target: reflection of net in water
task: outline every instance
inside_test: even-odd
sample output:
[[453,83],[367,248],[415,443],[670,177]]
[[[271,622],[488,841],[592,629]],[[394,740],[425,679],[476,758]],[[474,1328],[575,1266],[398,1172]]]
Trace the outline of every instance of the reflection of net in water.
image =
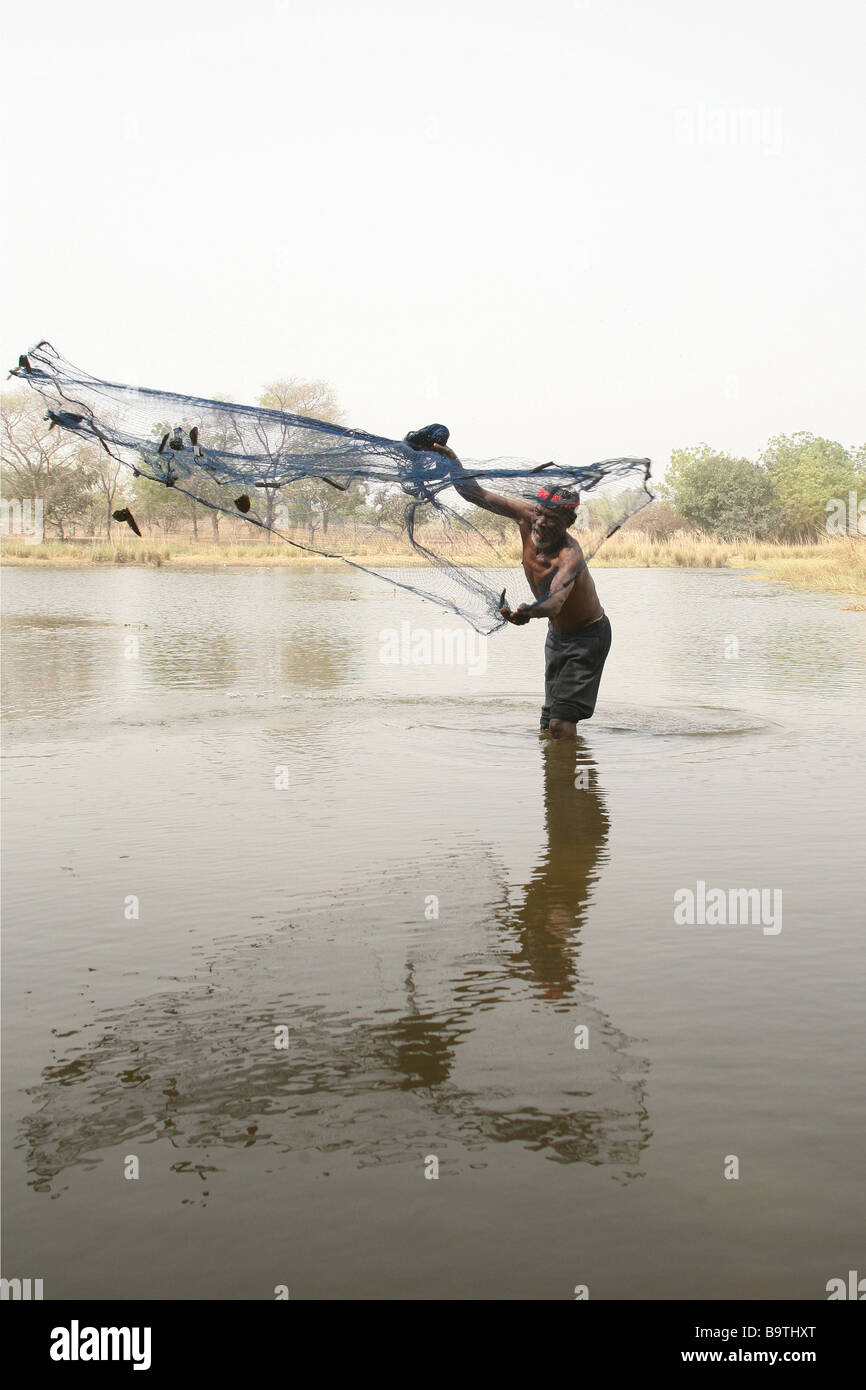
[[[68,363],[45,341],[22,356],[13,374],[26,381],[45,401],[51,421],[83,444],[123,463],[139,478],[173,488],[209,508],[239,517],[301,549],[339,559],[453,610],[479,631],[490,633],[504,624],[499,611],[504,587],[511,606],[534,600],[521,574],[513,572],[520,559],[515,524],[463,501],[454,490],[455,466],[419,438],[414,445],[290,413],[112,383],[98,379]],[[602,542],[651,499],[648,459],[614,458],[579,468],[503,457],[483,464],[465,462],[463,477],[476,478],[489,492],[534,500],[540,490],[579,492],[582,500],[574,530],[588,559]],[[129,507],[116,514],[139,531]]]

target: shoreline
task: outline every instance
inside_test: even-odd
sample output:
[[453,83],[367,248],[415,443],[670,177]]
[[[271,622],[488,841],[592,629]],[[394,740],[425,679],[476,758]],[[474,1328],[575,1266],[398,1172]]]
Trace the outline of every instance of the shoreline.
[[[748,541],[727,543],[699,535],[679,533],[665,540],[656,540],[638,532],[626,532],[608,542],[589,563],[594,568],[670,568],[725,569],[742,572],[751,578],[779,582],[800,590],[851,598],[854,610],[866,609],[858,600],[866,598],[866,538],[842,537],[811,544],[779,544]],[[179,539],[106,542],[77,540],[44,542],[32,545],[15,537],[5,539],[0,555],[2,566],[30,568],[110,568],[126,566],[185,570],[235,568],[307,568],[343,566],[344,559],[297,550],[288,545],[249,545],[228,540],[220,544]],[[346,559],[364,568],[426,568],[425,562],[412,552],[379,553],[347,552]],[[460,563],[478,564],[478,556],[458,556]],[[520,560],[516,551],[512,562],[516,569]]]

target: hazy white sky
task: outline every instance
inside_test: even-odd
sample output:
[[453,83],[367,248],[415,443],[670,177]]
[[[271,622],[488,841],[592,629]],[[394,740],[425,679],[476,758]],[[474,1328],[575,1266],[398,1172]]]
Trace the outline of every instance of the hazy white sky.
[[456,450],[474,458],[510,453],[577,464],[616,454],[649,454],[662,467],[672,448],[702,441],[753,455],[772,433],[809,429],[851,444],[865,439],[866,107],[863,68],[866,10],[861,0],[442,0],[434,5],[386,0],[153,0],[130,7],[111,0],[46,0],[38,6],[4,4],[3,118],[8,166],[1,366],[40,337],[95,374],[143,385],[251,401],[274,376],[324,377],[335,387],[349,423],[394,437],[437,418],[450,426]]

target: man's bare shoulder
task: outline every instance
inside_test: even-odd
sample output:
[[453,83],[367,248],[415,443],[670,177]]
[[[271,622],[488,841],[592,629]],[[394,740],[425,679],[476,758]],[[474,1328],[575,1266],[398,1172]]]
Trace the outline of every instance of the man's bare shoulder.
[[584,553],[578,540],[574,536],[566,535],[565,542],[560,556],[561,562],[570,568],[575,565],[579,565],[584,562]]

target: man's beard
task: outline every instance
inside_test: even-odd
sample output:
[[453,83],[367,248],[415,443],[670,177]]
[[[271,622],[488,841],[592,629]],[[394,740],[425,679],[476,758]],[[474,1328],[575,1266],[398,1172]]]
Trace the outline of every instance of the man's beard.
[[534,525],[532,528],[532,537],[538,551],[547,551],[560,548],[562,537],[561,533],[557,532],[553,532],[539,533]]

